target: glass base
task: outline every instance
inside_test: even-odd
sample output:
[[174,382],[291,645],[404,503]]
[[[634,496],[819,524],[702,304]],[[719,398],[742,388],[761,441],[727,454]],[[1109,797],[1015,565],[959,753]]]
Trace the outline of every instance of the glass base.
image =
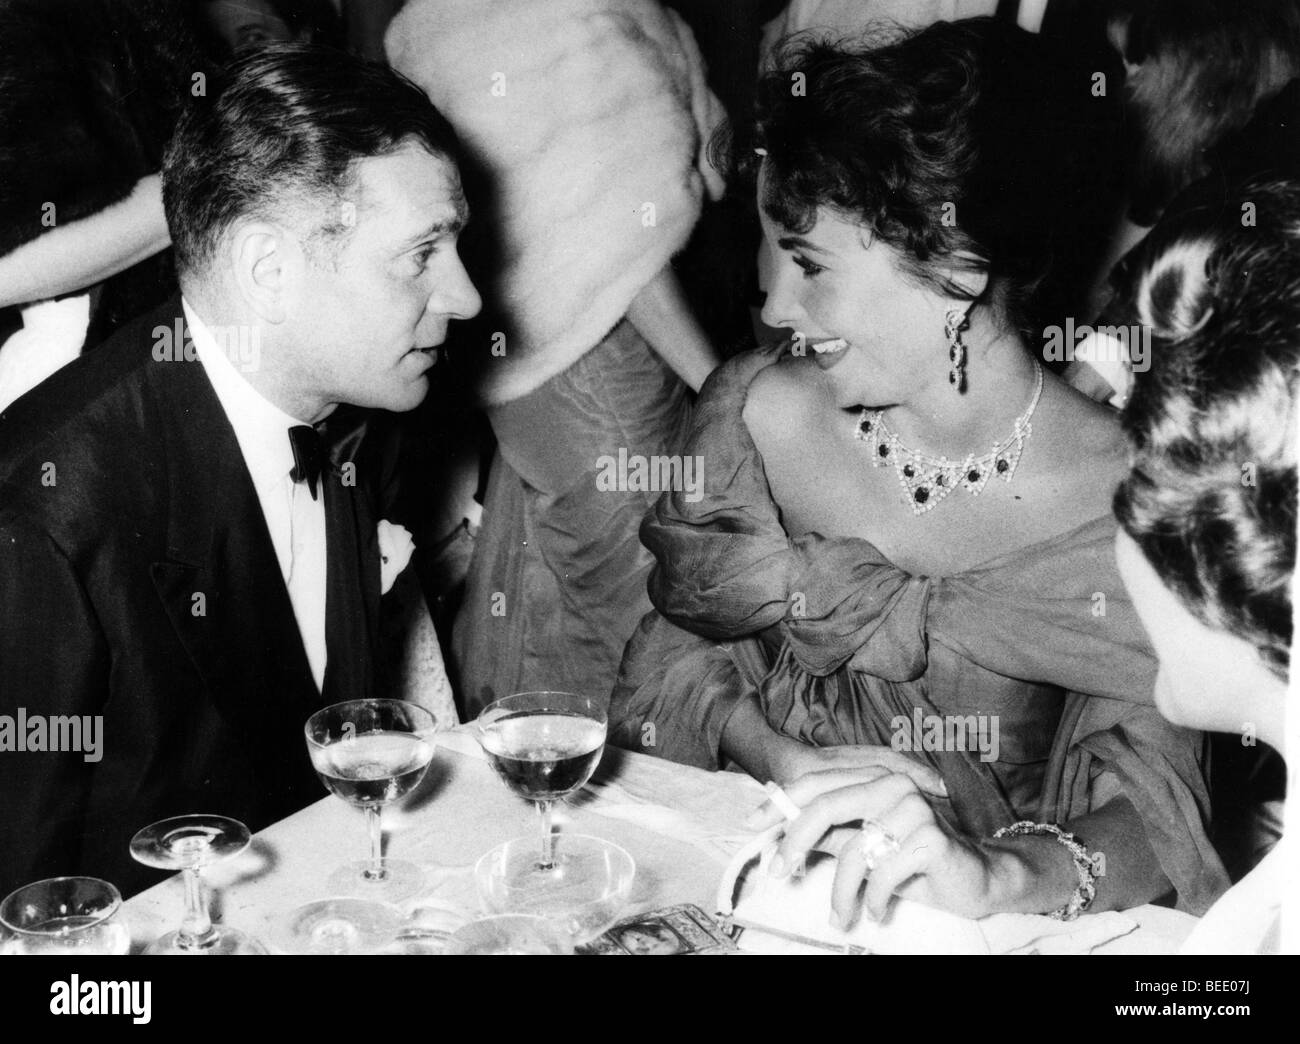
[[616,922],[629,897],[634,875],[634,863],[624,850],[611,843],[584,835],[562,835],[555,837],[554,862],[549,867],[542,864],[536,838],[519,838],[501,845],[483,857],[476,869],[476,879],[482,901],[490,911],[501,913],[540,915],[565,931],[576,946],[593,939]]
[[317,901],[297,908],[276,924],[272,937],[277,947],[291,954],[326,955],[342,955],[378,952],[393,944],[407,920],[400,909],[382,902],[352,898],[337,898]]
[[372,878],[365,875],[373,864],[368,860],[354,861],[338,868],[328,880],[328,891],[335,895],[391,903],[399,903],[417,896],[425,889],[425,876],[420,867],[407,861],[386,859],[382,861],[384,876],[380,878]]
[[151,955],[265,955],[269,952],[258,940],[237,929],[214,925],[212,932],[202,945],[188,945],[183,941],[181,932],[173,931],[163,935],[145,949],[144,953]]
[[458,955],[568,955],[573,953],[573,943],[566,933],[558,928],[548,919],[531,915],[505,914],[480,919],[458,929],[447,942],[444,953]]

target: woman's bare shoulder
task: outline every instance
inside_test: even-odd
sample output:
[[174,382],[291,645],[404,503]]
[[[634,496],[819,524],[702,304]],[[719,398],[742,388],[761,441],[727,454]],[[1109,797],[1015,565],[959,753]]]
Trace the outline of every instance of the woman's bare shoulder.
[[809,357],[786,356],[756,374],[749,385],[742,413],[746,425],[756,438],[762,435],[779,435],[807,429],[811,417],[815,416],[818,406],[825,407],[829,402],[828,391],[821,377],[822,372]]
[[1115,488],[1128,471],[1128,451],[1118,414],[1110,407],[1090,399],[1055,377],[1049,384],[1045,415],[1035,419],[1034,426],[1042,432],[1041,443],[1049,457],[1049,472],[1073,476],[1074,493],[1084,508],[1089,501],[1099,514],[1107,511]]

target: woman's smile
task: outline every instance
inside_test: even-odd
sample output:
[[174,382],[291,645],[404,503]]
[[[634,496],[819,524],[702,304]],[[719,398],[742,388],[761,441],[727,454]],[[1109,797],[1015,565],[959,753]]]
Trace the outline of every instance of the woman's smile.
[[847,356],[850,345],[843,338],[820,342],[813,342],[808,345],[812,350],[812,356],[819,367],[823,370],[828,370],[837,365]]

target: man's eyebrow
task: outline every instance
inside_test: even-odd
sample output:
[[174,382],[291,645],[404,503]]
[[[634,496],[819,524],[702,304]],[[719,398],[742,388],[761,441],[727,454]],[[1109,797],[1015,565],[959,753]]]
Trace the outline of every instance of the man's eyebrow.
[[826,255],[831,253],[823,248],[817,246],[800,236],[785,236],[778,239],[778,245],[781,249],[789,251],[798,250],[809,251]]
[[468,208],[459,208],[455,217],[450,219],[436,221],[420,232],[404,241],[403,248],[407,248],[429,240],[451,235],[457,235],[464,229],[469,217]]

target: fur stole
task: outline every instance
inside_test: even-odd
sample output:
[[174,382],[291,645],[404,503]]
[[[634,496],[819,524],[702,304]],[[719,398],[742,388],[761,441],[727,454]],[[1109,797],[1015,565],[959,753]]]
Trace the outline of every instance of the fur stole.
[[676,13],[651,0],[411,0],[390,26],[385,43],[391,63],[418,83],[456,128],[492,199],[488,208],[471,192],[478,224],[487,223],[498,257],[484,294],[506,324],[505,354],[484,367],[480,393],[488,404],[504,403],[528,393],[575,362],[621,320],[635,295],[686,245],[706,193],[721,196],[722,182],[704,158],[704,145],[724,114],[706,83],[703,61],[690,30]]

